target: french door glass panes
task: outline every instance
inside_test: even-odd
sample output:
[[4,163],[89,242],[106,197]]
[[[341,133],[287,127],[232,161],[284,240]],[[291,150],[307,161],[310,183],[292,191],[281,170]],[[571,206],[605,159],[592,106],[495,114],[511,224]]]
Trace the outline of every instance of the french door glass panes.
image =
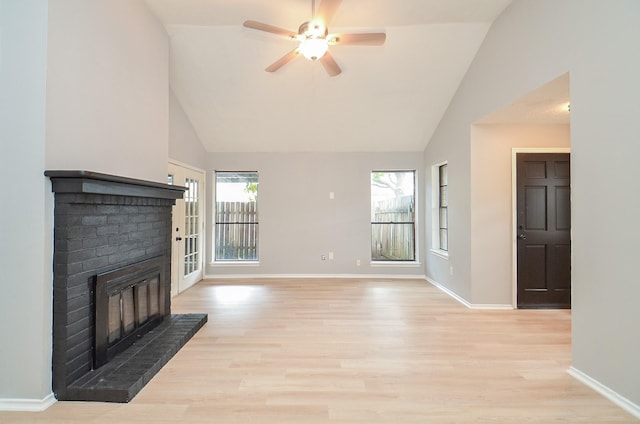
[[195,179],[186,178],[185,183],[187,190],[184,195],[185,205],[185,247],[184,276],[188,275],[195,271],[199,270],[200,256],[199,245],[200,235],[199,196],[199,181]]

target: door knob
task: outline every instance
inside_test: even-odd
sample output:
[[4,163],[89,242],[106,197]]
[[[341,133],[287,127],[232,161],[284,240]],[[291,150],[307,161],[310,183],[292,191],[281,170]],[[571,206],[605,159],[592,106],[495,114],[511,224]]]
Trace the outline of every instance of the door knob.
[[176,237],[175,241],[176,240],[177,241],[181,241],[182,239],[182,237]]
[[522,240],[526,240],[526,238],[527,238],[525,234],[522,234],[518,235],[518,238]]

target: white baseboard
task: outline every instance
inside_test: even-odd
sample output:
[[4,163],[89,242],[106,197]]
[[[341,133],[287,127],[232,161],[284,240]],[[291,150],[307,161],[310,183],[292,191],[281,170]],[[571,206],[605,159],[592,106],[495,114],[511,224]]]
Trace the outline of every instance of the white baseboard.
[[377,274],[259,274],[214,274],[212,275],[205,275],[204,279],[212,280],[231,279],[324,279],[405,279],[417,279],[424,280],[424,275],[399,275]]
[[465,299],[454,292],[433,280],[428,277],[424,277],[428,282],[470,309],[483,310],[512,310],[515,308],[509,304],[473,304],[469,302]]
[[628,412],[636,418],[640,419],[640,406],[632,402],[586,374],[573,367],[569,367],[568,374],[605,397]]
[[36,412],[40,412],[45,410],[55,403],[57,401],[53,393],[40,400],[36,399],[0,399],[0,411]]

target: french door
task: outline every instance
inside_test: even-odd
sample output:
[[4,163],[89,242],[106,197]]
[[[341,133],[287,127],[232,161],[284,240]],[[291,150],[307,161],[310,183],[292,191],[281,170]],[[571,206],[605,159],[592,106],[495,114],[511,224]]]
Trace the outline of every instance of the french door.
[[172,249],[171,278],[171,295],[175,296],[195,284],[203,278],[204,218],[204,192],[205,175],[204,171],[198,170],[179,164],[170,162],[168,168],[168,180],[170,184],[187,187],[183,199],[178,199],[173,209],[172,222]]

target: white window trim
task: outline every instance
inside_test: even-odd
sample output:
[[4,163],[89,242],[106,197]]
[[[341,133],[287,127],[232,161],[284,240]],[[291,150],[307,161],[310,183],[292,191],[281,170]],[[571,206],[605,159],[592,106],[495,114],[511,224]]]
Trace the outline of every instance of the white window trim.
[[448,161],[443,161],[432,165],[431,170],[432,200],[431,205],[432,227],[431,247],[430,252],[434,255],[448,260],[450,252],[440,249],[440,225],[439,218],[440,214],[439,207],[439,182],[440,184],[439,170],[442,165],[448,165]]

